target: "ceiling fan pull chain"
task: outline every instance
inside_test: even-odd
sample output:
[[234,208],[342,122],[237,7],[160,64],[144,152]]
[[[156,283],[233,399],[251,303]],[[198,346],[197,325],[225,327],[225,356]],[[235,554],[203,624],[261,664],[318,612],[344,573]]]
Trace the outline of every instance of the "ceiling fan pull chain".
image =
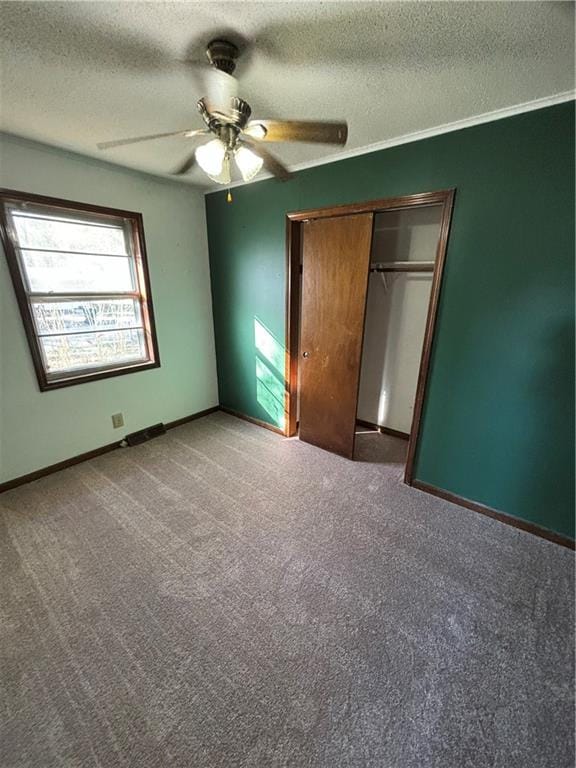
[[228,189],[227,196],[227,203],[232,203],[233,198],[232,197],[230,189]]

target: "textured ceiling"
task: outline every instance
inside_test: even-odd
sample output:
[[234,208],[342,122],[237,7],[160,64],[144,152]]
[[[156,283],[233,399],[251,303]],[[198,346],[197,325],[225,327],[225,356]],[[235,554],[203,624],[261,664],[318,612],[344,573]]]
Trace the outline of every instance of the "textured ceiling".
[[[349,120],[348,150],[573,89],[574,85],[574,4],[551,2],[379,2],[264,2],[0,2],[0,129],[147,172],[165,174],[179,164],[190,149],[186,139],[174,138],[99,153],[97,141],[202,126],[194,105],[202,93],[201,65],[206,43],[215,36],[229,36],[245,50],[237,70],[241,95],[251,104],[254,117]],[[274,151],[289,165],[316,160],[338,150],[318,145],[274,145]],[[206,187],[207,179],[197,169],[186,180]]]

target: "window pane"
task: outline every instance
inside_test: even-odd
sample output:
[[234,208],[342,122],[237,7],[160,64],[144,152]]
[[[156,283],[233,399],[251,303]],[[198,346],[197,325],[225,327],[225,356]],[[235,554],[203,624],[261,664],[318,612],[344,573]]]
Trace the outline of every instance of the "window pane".
[[20,247],[36,248],[67,251],[77,251],[102,254],[126,254],[126,247],[123,228],[62,221],[55,219],[49,219],[39,218],[13,211],[12,217],[18,237]]
[[63,333],[77,331],[103,330],[138,326],[142,324],[139,301],[130,299],[113,300],[53,301],[31,303],[39,334],[54,333]]
[[22,251],[22,257],[31,290],[39,292],[99,292],[103,293],[126,292],[135,290],[130,257],[92,256],[58,253],[48,253],[33,251]]
[[112,366],[141,361],[145,361],[147,357],[143,330],[130,330],[62,336],[40,337],[40,342],[45,356],[48,375],[87,368]]

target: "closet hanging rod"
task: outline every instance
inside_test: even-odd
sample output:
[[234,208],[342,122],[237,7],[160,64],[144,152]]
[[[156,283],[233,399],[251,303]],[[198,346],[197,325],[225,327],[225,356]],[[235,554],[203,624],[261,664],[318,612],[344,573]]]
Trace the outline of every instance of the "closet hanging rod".
[[396,261],[398,262],[378,263],[374,263],[370,265],[370,272],[394,272],[403,271],[426,272],[434,270],[435,262],[431,261],[427,262],[407,261]]

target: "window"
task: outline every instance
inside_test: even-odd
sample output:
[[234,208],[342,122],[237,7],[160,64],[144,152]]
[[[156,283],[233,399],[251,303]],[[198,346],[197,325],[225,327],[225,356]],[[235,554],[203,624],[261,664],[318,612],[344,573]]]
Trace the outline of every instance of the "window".
[[41,391],[159,366],[141,215],[8,191],[0,192],[0,231]]

